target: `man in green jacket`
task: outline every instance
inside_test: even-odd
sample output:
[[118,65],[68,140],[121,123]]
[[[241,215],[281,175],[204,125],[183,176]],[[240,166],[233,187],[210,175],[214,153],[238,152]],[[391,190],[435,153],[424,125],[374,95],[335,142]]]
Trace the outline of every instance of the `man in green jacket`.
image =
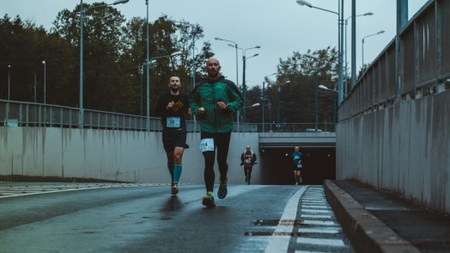
[[191,93],[189,100],[192,111],[200,121],[201,131],[201,136],[200,149],[203,154],[205,162],[204,177],[206,193],[202,200],[202,204],[209,208],[214,207],[215,205],[213,194],[215,175],[214,171],[215,153],[217,148],[217,162],[219,167],[220,177],[220,184],[218,192],[218,198],[221,199],[225,198],[227,194],[227,176],[228,168],[227,159],[231,134],[234,126],[232,114],[242,106],[242,100],[241,93],[233,82],[224,78],[220,73],[221,66],[218,60],[214,58],[210,58],[206,64],[206,69],[208,76],[206,80],[197,84]]

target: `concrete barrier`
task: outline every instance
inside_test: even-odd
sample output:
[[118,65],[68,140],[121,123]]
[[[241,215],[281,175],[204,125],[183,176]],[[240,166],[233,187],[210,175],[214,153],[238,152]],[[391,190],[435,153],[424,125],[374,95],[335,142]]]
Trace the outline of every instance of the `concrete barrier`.
[[[0,153],[0,175],[9,177],[16,176],[58,178],[73,178],[96,179],[116,181],[162,183],[168,183],[170,179],[166,163],[166,155],[162,145],[161,132],[142,132],[111,130],[82,129],[40,127],[17,127],[13,128],[3,127],[0,130],[0,142],[2,147]],[[230,183],[244,183],[244,174],[240,162],[240,156],[247,144],[258,149],[258,133],[233,133],[230,142],[230,149],[228,158]],[[188,133],[187,140],[190,148],[185,151],[183,159],[183,166],[182,183],[203,183],[203,157],[199,149],[200,133]],[[259,170],[256,164],[252,178],[253,183],[261,182]],[[215,167],[218,176],[217,163]]]
[[404,101],[397,105],[362,115],[339,123],[337,127],[336,140],[336,152],[337,160],[336,179],[355,179],[382,189],[400,194],[406,198],[414,201],[433,209],[450,214],[450,140],[450,90],[441,93],[414,100]]

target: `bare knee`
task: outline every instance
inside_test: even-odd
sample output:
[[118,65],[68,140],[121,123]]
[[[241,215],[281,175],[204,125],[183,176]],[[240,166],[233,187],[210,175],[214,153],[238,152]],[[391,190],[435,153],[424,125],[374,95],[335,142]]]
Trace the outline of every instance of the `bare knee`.
[[174,151],[173,158],[175,163],[180,163],[182,162],[182,158],[184,150],[184,149],[180,147],[176,147]]

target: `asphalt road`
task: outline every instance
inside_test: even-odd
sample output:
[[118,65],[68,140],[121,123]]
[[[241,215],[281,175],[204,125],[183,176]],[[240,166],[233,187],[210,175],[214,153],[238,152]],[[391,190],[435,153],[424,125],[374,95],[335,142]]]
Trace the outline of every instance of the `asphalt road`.
[[0,252],[250,252],[355,252],[342,230],[324,196],[322,186],[266,185],[230,185],[228,196],[221,201],[216,197],[216,208],[208,209],[200,204],[205,191],[203,185],[181,185],[179,194],[175,197],[171,196],[169,185],[137,184],[73,184],[12,183],[0,182]]

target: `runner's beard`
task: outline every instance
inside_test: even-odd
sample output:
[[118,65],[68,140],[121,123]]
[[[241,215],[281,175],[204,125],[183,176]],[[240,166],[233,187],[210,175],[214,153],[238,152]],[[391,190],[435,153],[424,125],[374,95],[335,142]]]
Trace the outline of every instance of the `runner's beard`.
[[179,91],[179,88],[177,87],[175,88],[171,88],[171,91],[175,93]]

